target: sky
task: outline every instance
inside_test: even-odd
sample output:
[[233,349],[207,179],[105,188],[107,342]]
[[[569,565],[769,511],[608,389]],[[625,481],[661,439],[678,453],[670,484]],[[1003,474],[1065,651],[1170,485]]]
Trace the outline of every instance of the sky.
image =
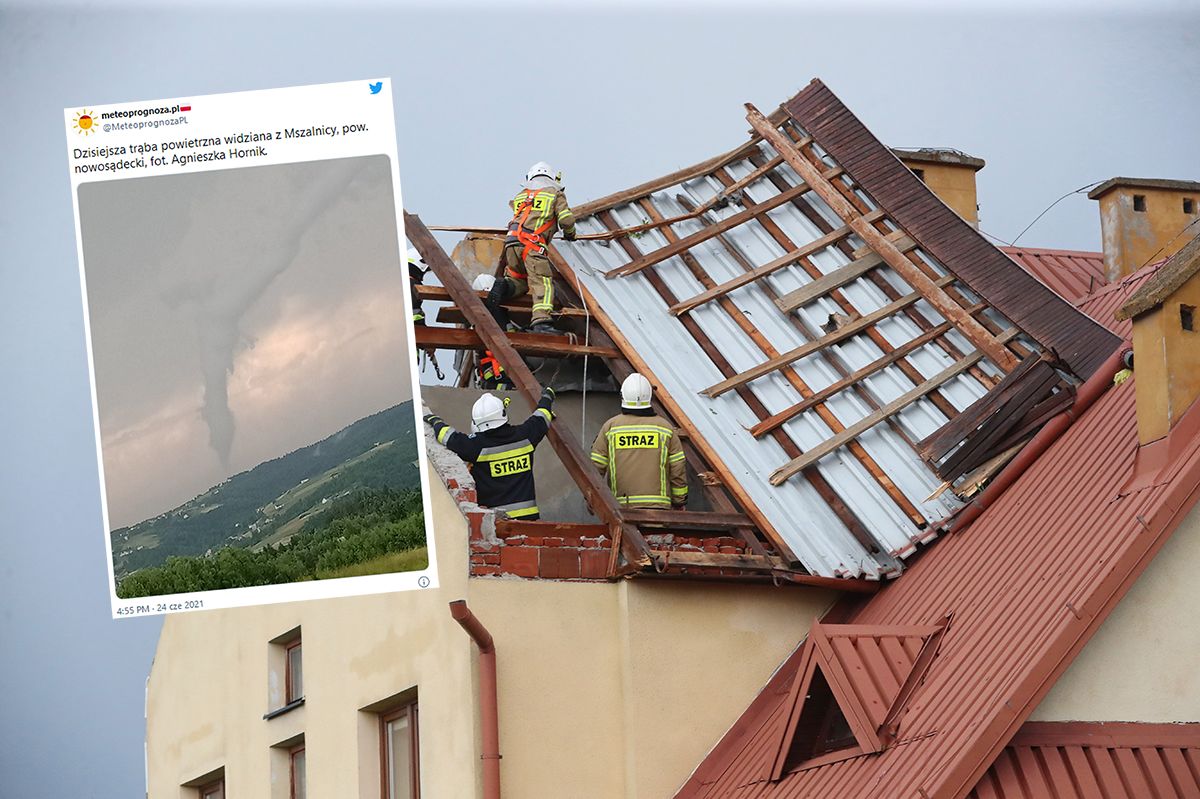
[[[1200,179],[1193,135],[1199,127],[1200,13],[1193,2],[1071,2],[1047,12],[1026,1],[964,13],[930,0],[910,5],[838,4],[841,16],[808,5],[681,8],[575,4],[570,11],[507,2],[498,8],[342,7],[335,11],[278,0],[259,7],[122,7],[116,4],[0,6],[0,187],[0,501],[5,558],[0,561],[0,645],[0,771],[12,796],[129,798],[143,796],[143,700],[160,620],[111,621],[62,110],[88,105],[388,76],[394,79],[403,201],[428,224],[501,226],[508,201],[529,164],[544,159],[563,171],[569,198],[576,203],[661,175],[735,146],[746,139],[745,101],[767,112],[820,76],[882,141],[899,147],[955,147],[988,162],[978,176],[982,230],[1008,242],[1056,198],[1113,175]],[[1100,238],[1097,207],[1082,194],[1071,194],[1023,236],[1021,245],[1097,250]],[[514,56],[549,54],[542,87],[521,91],[530,82]]]
[[80,187],[80,214],[109,520],[113,529],[136,523],[180,505],[232,475],[322,439],[360,419],[411,398],[408,339],[403,319],[403,285],[388,157],[378,156],[86,184]]

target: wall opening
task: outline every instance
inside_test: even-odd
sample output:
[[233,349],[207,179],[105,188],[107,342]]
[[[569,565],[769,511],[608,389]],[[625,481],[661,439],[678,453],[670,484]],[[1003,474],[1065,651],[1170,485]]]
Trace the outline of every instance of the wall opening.
[[1183,198],[1182,203],[1183,209],[1183,213],[1190,215],[1195,215],[1195,200],[1192,198]]
[[1145,195],[1135,194],[1133,197],[1133,210],[1137,212],[1146,212],[1146,200]]
[[1183,330],[1195,332],[1195,306],[1185,305],[1181,304],[1180,309],[1181,326]]

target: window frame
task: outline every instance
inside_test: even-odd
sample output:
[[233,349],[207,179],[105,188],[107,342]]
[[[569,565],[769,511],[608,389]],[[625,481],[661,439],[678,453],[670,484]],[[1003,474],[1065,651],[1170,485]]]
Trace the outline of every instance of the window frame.
[[287,750],[289,766],[289,795],[290,799],[301,799],[297,795],[296,785],[297,779],[296,759],[298,755],[305,755],[304,764],[304,780],[305,788],[304,797],[307,797],[307,764],[305,752],[306,750],[305,744],[302,740],[299,744]]
[[[210,799],[210,797],[215,797],[215,799],[225,799],[225,782],[223,775],[215,780],[197,787],[197,796],[201,799]],[[213,791],[220,791],[214,795]]]
[[409,721],[410,737],[409,749],[411,768],[409,778],[412,799],[420,799],[419,721],[418,700],[414,698],[394,707],[379,713],[380,793],[381,799],[389,799],[390,779],[390,747],[388,747],[388,725],[399,718],[407,716]]
[[292,651],[299,649],[298,658],[298,665],[300,676],[301,689],[303,689],[303,666],[302,637],[298,634],[295,639],[284,644],[285,698],[284,706],[288,706],[304,698],[303,692],[296,694],[293,678],[292,661]]

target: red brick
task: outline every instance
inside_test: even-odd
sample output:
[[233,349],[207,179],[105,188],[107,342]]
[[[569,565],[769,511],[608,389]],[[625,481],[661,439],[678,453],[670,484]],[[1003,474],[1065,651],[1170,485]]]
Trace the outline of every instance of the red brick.
[[472,576],[485,576],[498,575],[502,573],[500,566],[482,565],[472,565],[470,572]]
[[583,546],[581,537],[577,535],[565,535],[561,537],[562,546],[569,547],[573,547],[577,548]]
[[726,554],[740,554],[740,550],[738,548],[731,546],[721,546],[719,549],[720,552]]
[[469,540],[482,540],[483,536],[482,531],[482,524],[484,517],[484,512],[470,512],[466,514],[469,528]]
[[542,545],[548,547],[559,547],[563,546],[563,538],[559,537],[544,537],[542,540]]
[[605,550],[590,549],[582,551],[580,555],[581,577],[599,579],[606,577],[609,558],[609,552]]
[[501,558],[499,552],[494,553],[485,553],[473,557],[473,560],[478,559],[481,563],[493,565],[497,565],[501,563]]
[[535,536],[529,535],[525,537],[525,544],[528,546],[543,546],[544,542],[544,538],[540,536]]
[[509,573],[524,577],[536,577],[538,573],[539,550],[535,548],[507,546],[501,549],[500,569],[504,573]]
[[504,539],[504,545],[509,546],[521,546],[526,544],[528,539],[523,535],[511,535]]
[[706,543],[702,549],[706,552],[715,553],[719,553],[719,546],[714,543]]
[[557,579],[578,578],[580,574],[580,560],[578,550],[568,548],[554,547],[543,549],[540,554],[540,567],[539,572],[542,577]]

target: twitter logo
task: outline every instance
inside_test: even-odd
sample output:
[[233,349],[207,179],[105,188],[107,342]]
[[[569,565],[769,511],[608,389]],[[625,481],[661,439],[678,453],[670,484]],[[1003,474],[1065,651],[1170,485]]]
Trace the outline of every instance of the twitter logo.
[[379,82],[372,83],[368,85],[371,94],[377,94],[381,91],[382,87],[382,81],[377,81]]

